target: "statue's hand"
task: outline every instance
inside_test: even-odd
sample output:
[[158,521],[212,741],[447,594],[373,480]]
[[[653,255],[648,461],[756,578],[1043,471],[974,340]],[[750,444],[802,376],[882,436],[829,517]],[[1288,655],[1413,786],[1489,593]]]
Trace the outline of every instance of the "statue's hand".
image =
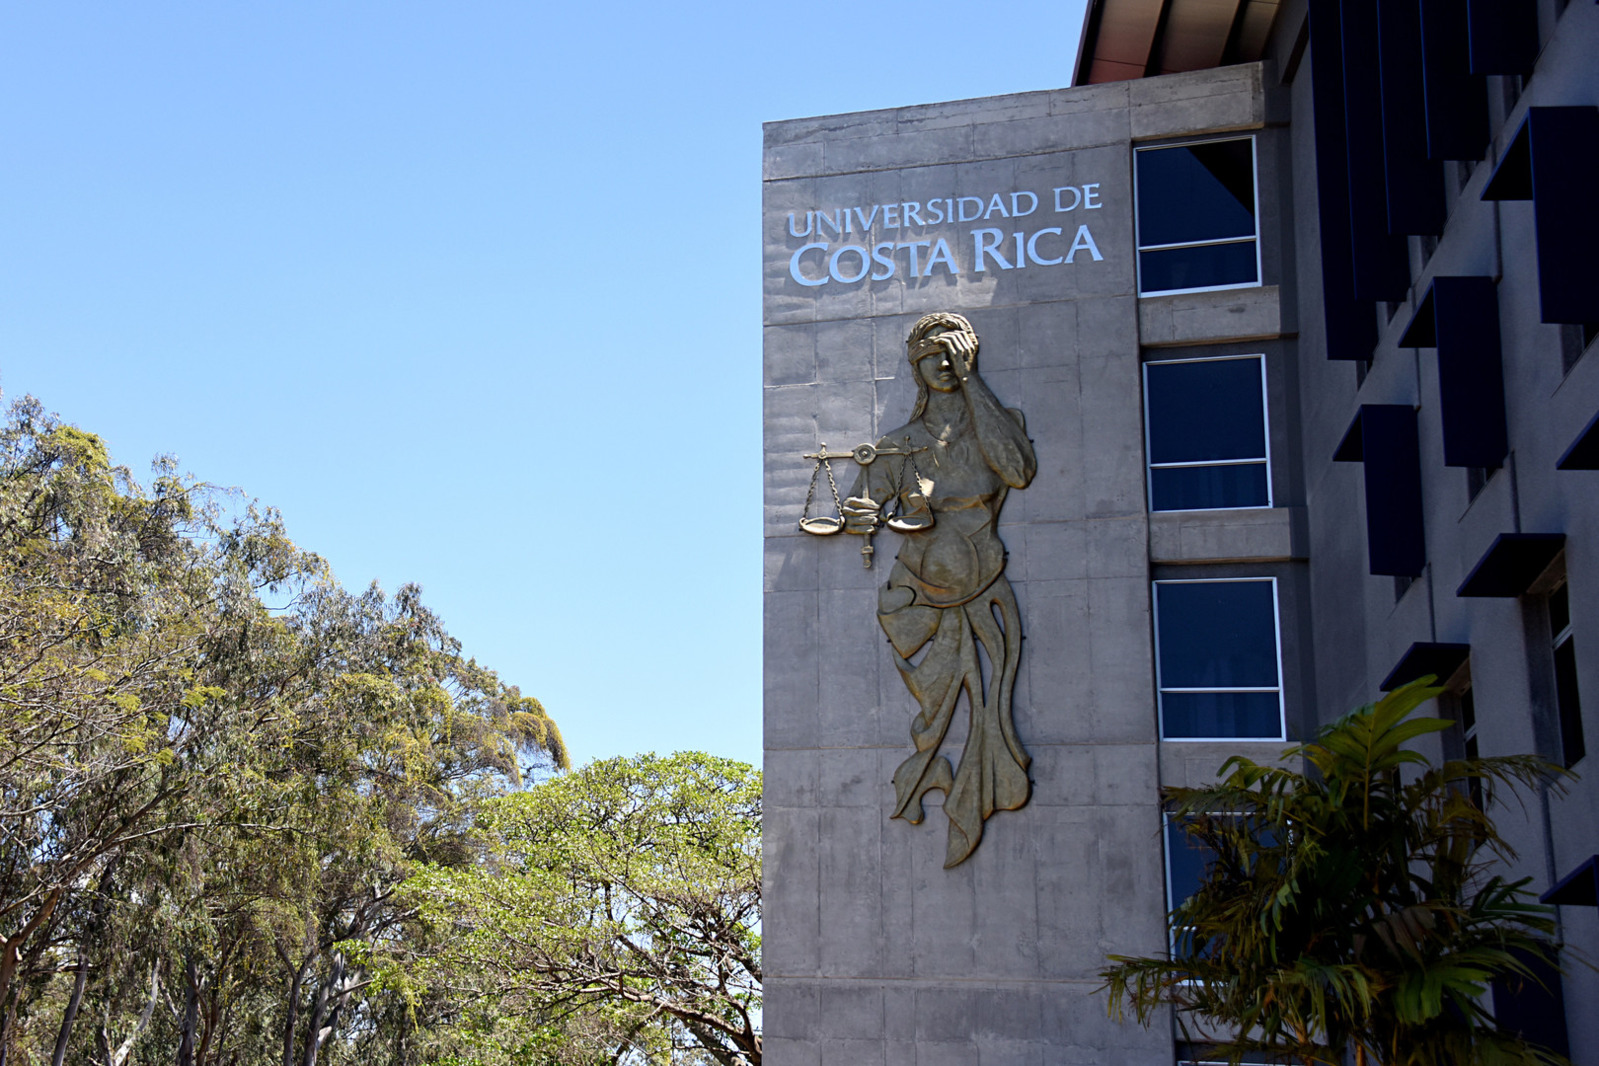
[[845,529],[847,533],[864,535],[874,533],[881,520],[881,505],[869,497],[849,497],[842,502],[841,511],[845,521]]
[[966,332],[957,330],[940,335],[937,340],[949,351],[952,368],[963,383],[974,372],[978,347],[977,339]]

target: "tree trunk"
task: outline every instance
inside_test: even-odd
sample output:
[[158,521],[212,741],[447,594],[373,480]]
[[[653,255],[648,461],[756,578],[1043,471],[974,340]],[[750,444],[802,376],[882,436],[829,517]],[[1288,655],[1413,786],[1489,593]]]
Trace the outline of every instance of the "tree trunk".
[[185,960],[184,976],[186,988],[184,1006],[180,1023],[180,1039],[176,1055],[176,1066],[194,1066],[195,1034],[198,1018],[199,994],[197,966],[191,954]]
[[303,1066],[316,1066],[320,1045],[323,1039],[322,1029],[329,1016],[336,990],[342,983],[345,967],[345,959],[342,952],[334,952],[332,960],[332,966],[328,977],[320,984],[307,1025],[305,1050],[302,1062]]
[[86,961],[80,957],[72,993],[63,1016],[52,1060],[52,1066],[63,1066],[71,1032],[80,1007],[85,988],[88,969]]
[[[295,1066],[295,1039],[298,1022],[298,1015],[304,977],[311,960],[307,958],[296,970],[290,983],[284,1014],[284,1023],[282,1057],[282,1066]],[[280,956],[287,963],[287,956],[280,951]]]
[[[108,1054],[106,1061],[107,1066],[122,1066],[128,1060],[137,1039],[149,1024],[160,995],[159,972],[157,966],[152,966],[151,992],[150,997],[134,1029],[116,1050]],[[109,1049],[109,1037],[102,1032],[103,1045]]]
[[85,936],[92,937],[97,934],[106,910],[117,862],[113,859],[102,872],[98,887],[98,893],[91,907],[89,926],[79,933],[79,960],[73,990],[63,1017],[51,1066],[63,1066],[67,1046],[82,1002],[89,965],[82,949]]
[[6,1066],[10,1059],[9,1053],[12,1037],[14,1010],[8,998],[10,979],[16,968],[16,951],[9,941],[0,941],[0,973],[0,1009],[4,1009],[4,1014],[0,1014],[0,1066]]
[[212,980],[211,996],[207,1002],[196,1056],[197,1066],[207,1066],[210,1060],[212,1046],[219,1033],[219,1022],[221,995],[219,988],[221,981]]

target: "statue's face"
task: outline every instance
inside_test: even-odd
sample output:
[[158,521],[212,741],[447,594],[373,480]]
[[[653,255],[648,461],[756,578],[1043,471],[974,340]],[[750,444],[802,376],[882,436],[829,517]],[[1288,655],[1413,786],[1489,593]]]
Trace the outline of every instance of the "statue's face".
[[[941,346],[938,350],[920,359],[916,364],[916,371],[921,381],[929,388],[941,392],[953,392],[959,390],[959,379],[950,353],[947,348]],[[948,331],[942,328],[935,328],[926,335],[926,340],[931,340]]]

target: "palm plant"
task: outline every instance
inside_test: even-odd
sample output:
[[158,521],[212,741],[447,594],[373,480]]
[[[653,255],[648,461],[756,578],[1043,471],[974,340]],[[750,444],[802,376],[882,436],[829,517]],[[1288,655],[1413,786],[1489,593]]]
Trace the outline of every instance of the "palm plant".
[[[1343,1066],[1350,1054],[1359,1066],[1455,1066],[1565,1063],[1564,1058],[1498,1028],[1482,1000],[1495,977],[1536,980],[1528,959],[1550,956],[1554,921],[1527,888],[1530,879],[1508,880],[1495,871],[1515,854],[1487,814],[1496,791],[1560,787],[1561,768],[1531,755],[1451,760],[1436,766],[1404,745],[1453,723],[1411,713],[1439,692],[1426,677],[1336,721],[1284,755],[1284,765],[1261,765],[1241,756],[1226,760],[1213,787],[1166,789],[1171,816],[1192,841],[1214,855],[1202,887],[1172,912],[1173,950],[1169,958],[1111,956],[1104,977],[1112,1016],[1120,1021],[1128,1009],[1146,1026],[1170,1004],[1187,1039],[1223,1040],[1218,1050],[1236,1065],[1247,1052],[1271,1052],[1310,1065]],[[1473,799],[1473,786],[1486,797],[1481,807]],[[1284,768],[1301,758],[1306,772]]]

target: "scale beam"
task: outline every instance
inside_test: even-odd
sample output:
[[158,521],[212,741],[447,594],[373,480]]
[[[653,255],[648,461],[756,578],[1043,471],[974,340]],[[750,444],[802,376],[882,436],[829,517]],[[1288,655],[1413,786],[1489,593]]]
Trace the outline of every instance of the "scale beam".
[[862,466],[869,465],[880,455],[910,455],[925,451],[925,448],[900,448],[893,446],[878,446],[865,442],[846,452],[828,452],[824,441],[818,453],[803,453],[802,458],[824,461],[836,459],[851,459]]
[[[830,464],[833,459],[850,459],[864,468],[883,455],[912,457],[926,448],[911,448],[907,438],[904,448],[892,445],[878,446],[867,441],[846,452],[829,452],[825,442],[820,442],[820,451],[813,453],[802,453],[803,458],[815,461],[816,466],[813,472],[799,526],[802,532],[823,536],[846,532],[863,535],[864,541],[861,551],[864,568],[870,569],[875,549],[872,542],[875,525],[864,530],[848,529],[843,514],[843,506]],[[810,508],[815,491],[817,475],[825,469],[838,517],[825,516],[811,517]],[[909,527],[897,527],[903,532],[910,531]]]

